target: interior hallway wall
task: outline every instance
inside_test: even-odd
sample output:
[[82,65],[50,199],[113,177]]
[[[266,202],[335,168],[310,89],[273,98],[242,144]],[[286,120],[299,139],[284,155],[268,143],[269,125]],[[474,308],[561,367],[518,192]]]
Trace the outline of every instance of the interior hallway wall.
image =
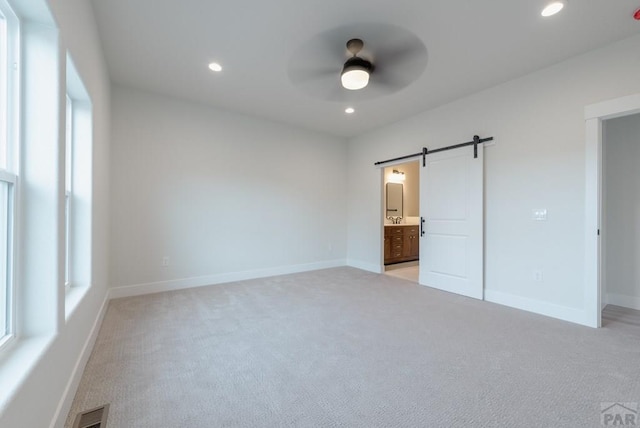
[[[161,286],[169,281],[174,286],[197,285],[273,273],[344,264],[346,259],[346,141],[263,120],[256,119],[162,96],[116,86],[113,95],[113,164],[111,276],[114,286],[140,285],[146,287]],[[168,266],[161,266],[166,256]]]
[[[424,112],[395,124],[353,139],[349,142],[349,213],[348,264],[378,272],[382,237],[378,214],[381,205],[380,174],[374,162],[419,152],[424,145],[430,149],[470,141],[475,134],[495,137],[495,145],[485,148],[485,299],[576,322],[585,322],[584,295],[585,133],[584,107],[589,104],[640,92],[640,56],[632,53],[640,51],[640,35],[571,59],[432,110]],[[542,208],[548,211],[548,221],[533,221],[532,210]],[[534,271],[542,271],[542,281],[535,281]]]
[[604,123],[603,154],[603,232],[601,236],[603,255],[606,259],[603,268],[603,280],[606,302],[612,304],[640,310],[640,236],[640,152],[640,114],[608,120]]

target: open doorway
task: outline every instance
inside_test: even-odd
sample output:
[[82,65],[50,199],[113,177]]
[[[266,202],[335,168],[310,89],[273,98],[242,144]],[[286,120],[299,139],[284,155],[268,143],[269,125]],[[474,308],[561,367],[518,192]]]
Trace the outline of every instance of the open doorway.
[[635,324],[640,324],[640,266],[637,262],[640,258],[640,223],[638,219],[640,215],[640,170],[637,166],[640,159],[640,113],[604,120],[602,126],[603,138],[602,155],[601,243],[601,304],[603,308],[602,317],[603,323],[623,321],[627,320]]
[[[585,169],[586,173],[585,200],[585,308],[583,324],[595,327],[602,327],[603,308],[607,306],[611,285],[607,283],[606,266],[611,264],[611,255],[607,253],[607,245],[615,245],[615,241],[608,236],[608,230],[604,229],[609,219],[605,218],[612,215],[611,206],[605,211],[604,205],[608,196],[604,194],[609,183],[605,183],[606,178],[604,168],[608,166],[603,162],[603,147],[607,144],[605,128],[612,124],[611,120],[640,114],[640,94],[637,94],[585,106],[586,141],[586,158]],[[634,243],[640,243],[640,238],[634,237]],[[609,165],[608,169],[615,169],[618,167]],[[640,143],[636,137],[636,144]]]
[[383,209],[382,216],[384,228],[384,272],[389,275],[402,278],[417,283],[419,278],[419,255],[420,187],[420,162],[416,160],[383,168]]

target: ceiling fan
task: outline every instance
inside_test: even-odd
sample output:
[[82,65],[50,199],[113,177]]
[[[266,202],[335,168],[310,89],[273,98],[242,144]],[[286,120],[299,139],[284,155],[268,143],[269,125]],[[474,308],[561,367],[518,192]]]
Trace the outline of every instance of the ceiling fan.
[[294,52],[289,63],[288,72],[291,82],[312,97],[334,101],[369,99],[391,94],[402,89],[418,79],[426,67],[427,61],[427,50],[424,44],[416,35],[405,29],[394,25],[378,23],[356,23],[332,29],[319,34],[309,39]]
[[364,42],[360,39],[351,39],[346,43],[347,50],[353,54],[344,64],[341,76],[341,83],[344,88],[350,90],[357,90],[362,89],[368,85],[370,75],[374,68],[372,62],[357,56],[364,46]]

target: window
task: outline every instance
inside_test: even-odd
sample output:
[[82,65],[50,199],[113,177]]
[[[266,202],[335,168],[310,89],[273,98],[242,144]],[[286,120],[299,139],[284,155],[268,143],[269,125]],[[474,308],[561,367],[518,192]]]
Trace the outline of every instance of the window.
[[12,191],[13,183],[5,177],[0,177],[0,345],[12,332],[11,314],[12,314],[10,278],[10,262],[11,222]]
[[[91,284],[91,236],[92,154],[92,105],[86,89],[71,57],[68,52],[67,57],[66,105],[65,176],[65,287],[66,291],[85,289]],[[67,304],[66,309],[71,309],[72,305]],[[67,296],[74,294],[69,292]]]
[[73,101],[67,93],[66,100],[66,111],[65,164],[65,270],[65,287],[68,291],[71,285],[70,270],[71,272],[71,234],[72,196],[73,146],[74,139],[73,126]]
[[13,283],[12,279],[13,265],[13,229],[15,189],[17,181],[14,158],[15,134],[17,130],[15,123],[17,116],[17,104],[15,100],[18,93],[17,82],[16,61],[18,34],[17,19],[5,0],[0,0],[0,347],[13,335]]
[[7,119],[8,101],[8,81],[7,77],[8,73],[8,48],[9,46],[7,32],[7,21],[4,15],[4,5],[0,2],[0,168],[6,169],[6,152],[8,133]]

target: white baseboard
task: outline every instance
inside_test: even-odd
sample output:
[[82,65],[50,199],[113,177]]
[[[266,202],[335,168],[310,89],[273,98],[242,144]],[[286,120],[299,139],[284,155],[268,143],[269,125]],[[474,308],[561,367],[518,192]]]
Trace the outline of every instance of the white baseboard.
[[628,308],[638,310],[640,310],[640,297],[636,296],[631,296],[614,293],[606,293],[606,303],[609,304]]
[[51,424],[49,428],[63,428],[72,405],[75,395],[80,383],[86,365],[92,352],[96,340],[105,314],[109,299],[108,292],[107,292],[100,309],[85,343],[74,367],[59,404]]
[[259,278],[303,272],[336,267],[345,266],[346,264],[345,260],[339,259],[305,264],[293,265],[247,271],[226,273],[164,281],[114,287],[110,289],[109,294],[110,299],[135,296],[167,291],[170,291],[212,285]]
[[551,303],[526,298],[496,291],[489,290],[485,290],[484,295],[485,302],[486,301],[510,307],[574,323],[583,325],[590,326],[587,321],[588,317],[584,310],[558,305]]
[[375,273],[379,273],[379,274],[383,273],[382,266],[380,265],[373,264],[360,261],[356,260],[347,260],[347,266],[348,266]]

